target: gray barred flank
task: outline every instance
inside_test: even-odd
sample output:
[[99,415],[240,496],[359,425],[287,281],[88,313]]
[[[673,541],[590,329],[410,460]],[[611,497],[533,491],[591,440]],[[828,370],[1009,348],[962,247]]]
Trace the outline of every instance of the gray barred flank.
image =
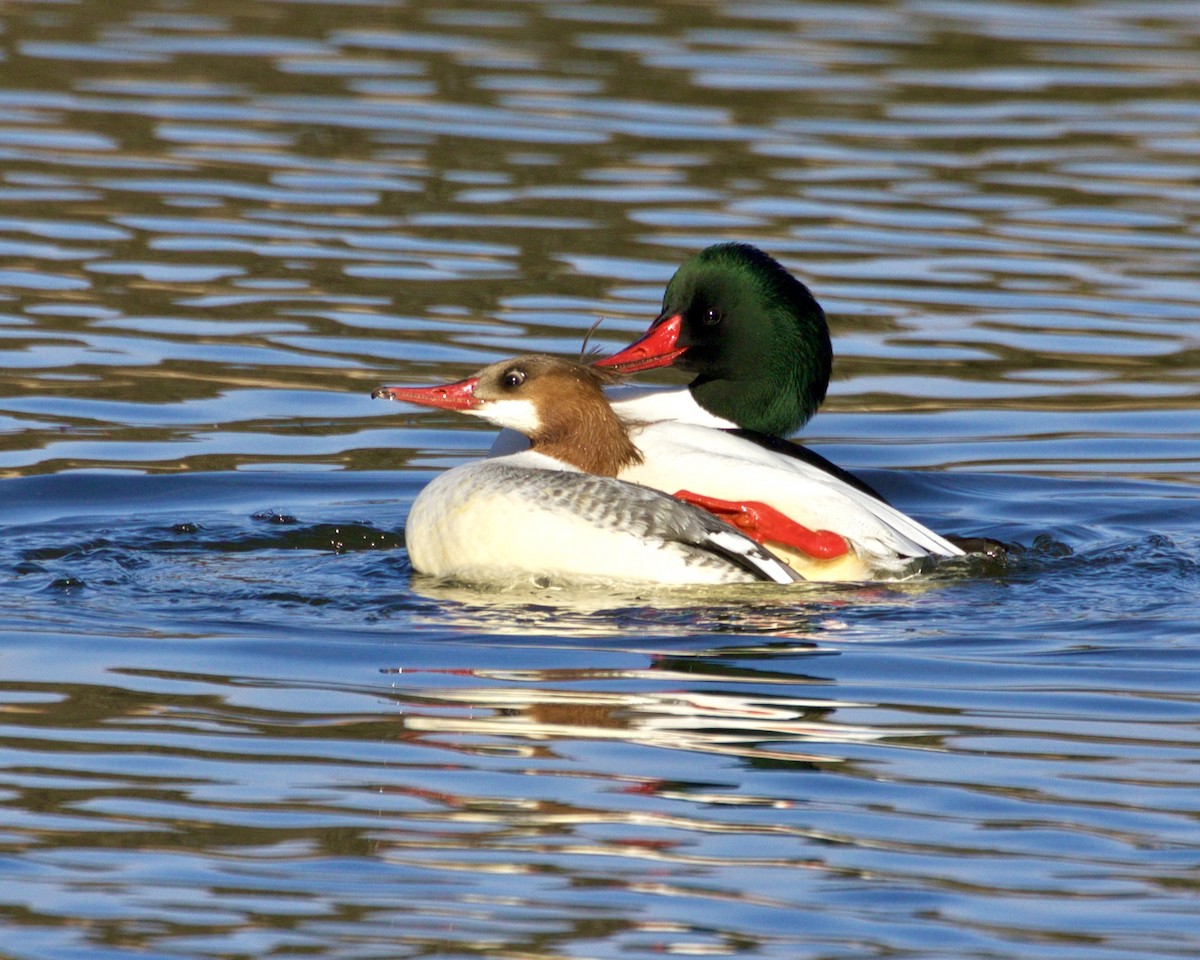
[[657,490],[618,479],[584,473],[532,469],[494,462],[480,464],[479,469],[497,492],[511,491],[529,494],[550,507],[560,507],[598,528],[621,530],[644,540],[659,541],[659,549],[683,551],[685,563],[706,568],[733,568],[763,580],[786,583],[801,579],[785,563],[730,525],[698,507],[677,500]]

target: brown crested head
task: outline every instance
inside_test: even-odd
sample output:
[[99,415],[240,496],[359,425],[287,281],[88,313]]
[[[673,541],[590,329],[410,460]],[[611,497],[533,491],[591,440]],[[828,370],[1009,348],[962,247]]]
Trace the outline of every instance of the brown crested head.
[[642,456],[629,437],[627,427],[614,412],[603,392],[605,386],[620,382],[620,375],[547,354],[530,354],[492,364],[478,373],[474,395],[481,415],[497,423],[517,429],[530,439],[532,449],[592,473],[614,477],[623,467],[641,462]]

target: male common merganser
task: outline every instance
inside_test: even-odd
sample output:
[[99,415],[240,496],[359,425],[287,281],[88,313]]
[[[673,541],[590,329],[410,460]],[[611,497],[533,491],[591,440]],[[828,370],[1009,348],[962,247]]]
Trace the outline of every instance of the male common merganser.
[[[652,389],[614,398],[614,407],[624,418],[699,424],[724,430],[761,450],[752,453],[744,444],[730,455],[758,458],[768,451],[779,465],[786,463],[814,478],[822,474],[855,493],[861,509],[916,523],[893,509],[872,486],[813,451],[785,438],[812,418],[826,394],[833,362],[826,315],[807,287],[765,252],[745,243],[721,243],[707,247],[685,261],[667,283],[661,312],[641,339],[595,365],[627,374],[669,365],[697,374],[685,389]],[[989,538],[946,538],[915,536],[907,550],[919,545],[932,554],[959,555],[969,551],[1001,556],[1005,545]],[[725,463],[731,481],[729,500],[763,499],[792,516],[785,504],[741,482],[745,475],[743,468]],[[704,459],[691,449],[689,458],[701,469]],[[661,467],[659,459],[647,452],[647,461]],[[729,511],[739,508],[735,501],[724,506]],[[657,485],[643,476],[639,481]]]
[[531,355],[490,365],[468,380],[429,388],[383,387],[371,396],[466,412],[521,432],[531,440],[529,450],[456,467],[438,476],[424,488],[413,503],[406,526],[406,545],[414,569],[434,576],[489,582],[529,576],[687,584],[769,581],[788,584],[799,579],[790,567],[750,538],[703,509],[648,488],[617,479],[616,474],[642,459],[623,422],[614,414],[601,389],[612,377],[600,371],[544,355]]
[[[475,377],[448,386],[418,389],[384,388],[375,395],[475,413],[495,423],[521,431],[531,439],[532,449],[450,471],[470,470],[474,492],[492,463],[504,469],[581,470],[653,488],[721,515],[786,560],[796,573],[809,580],[866,580],[907,572],[913,559],[932,555],[953,556],[963,553],[951,543],[884,502],[808,462],[781,455],[738,436],[700,425],[669,421],[629,423],[618,416],[600,389],[610,376],[568,361],[535,355],[491,365]],[[434,507],[422,504],[423,492],[411,514],[410,552],[419,570],[444,569],[428,541],[451,539],[435,531]],[[440,491],[437,510],[448,513],[449,493]],[[528,524],[517,521],[517,531],[528,529]],[[628,494],[622,485],[614,493]]]

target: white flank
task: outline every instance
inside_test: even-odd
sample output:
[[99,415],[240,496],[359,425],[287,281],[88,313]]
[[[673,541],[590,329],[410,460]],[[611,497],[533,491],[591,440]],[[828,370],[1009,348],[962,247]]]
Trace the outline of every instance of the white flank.
[[[701,549],[655,539],[639,529],[619,525],[620,509],[609,512],[610,520],[597,520],[595,508],[618,502],[636,488],[608,478],[587,478],[599,482],[595,501],[568,503],[542,494],[535,483],[522,482],[522,476],[547,475],[546,465],[558,462],[529,451],[469,464],[444,472],[423,489],[414,503],[406,525],[406,542],[412,566],[421,573],[479,582],[504,582],[515,577],[548,575],[559,579],[624,581],[666,584],[705,584],[749,582],[759,578]],[[578,471],[558,469],[550,473],[566,486],[583,475]],[[515,482],[497,483],[501,471],[518,471]],[[744,539],[730,530],[729,538]]]
[[770,451],[734,435],[691,424],[662,422],[631,430],[631,437],[644,455],[644,463],[622,470],[620,478],[672,493],[683,490],[725,500],[765,502],[809,529],[835,531],[881,561],[928,555],[961,556],[963,551],[909,516],[806,462]]

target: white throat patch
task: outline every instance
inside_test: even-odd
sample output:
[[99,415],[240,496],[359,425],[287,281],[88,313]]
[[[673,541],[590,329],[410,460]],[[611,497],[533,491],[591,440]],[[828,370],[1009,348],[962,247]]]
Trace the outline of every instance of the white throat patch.
[[533,402],[526,400],[496,400],[485,402],[477,408],[466,412],[483,418],[499,426],[515,430],[528,437],[541,429],[542,423]]

